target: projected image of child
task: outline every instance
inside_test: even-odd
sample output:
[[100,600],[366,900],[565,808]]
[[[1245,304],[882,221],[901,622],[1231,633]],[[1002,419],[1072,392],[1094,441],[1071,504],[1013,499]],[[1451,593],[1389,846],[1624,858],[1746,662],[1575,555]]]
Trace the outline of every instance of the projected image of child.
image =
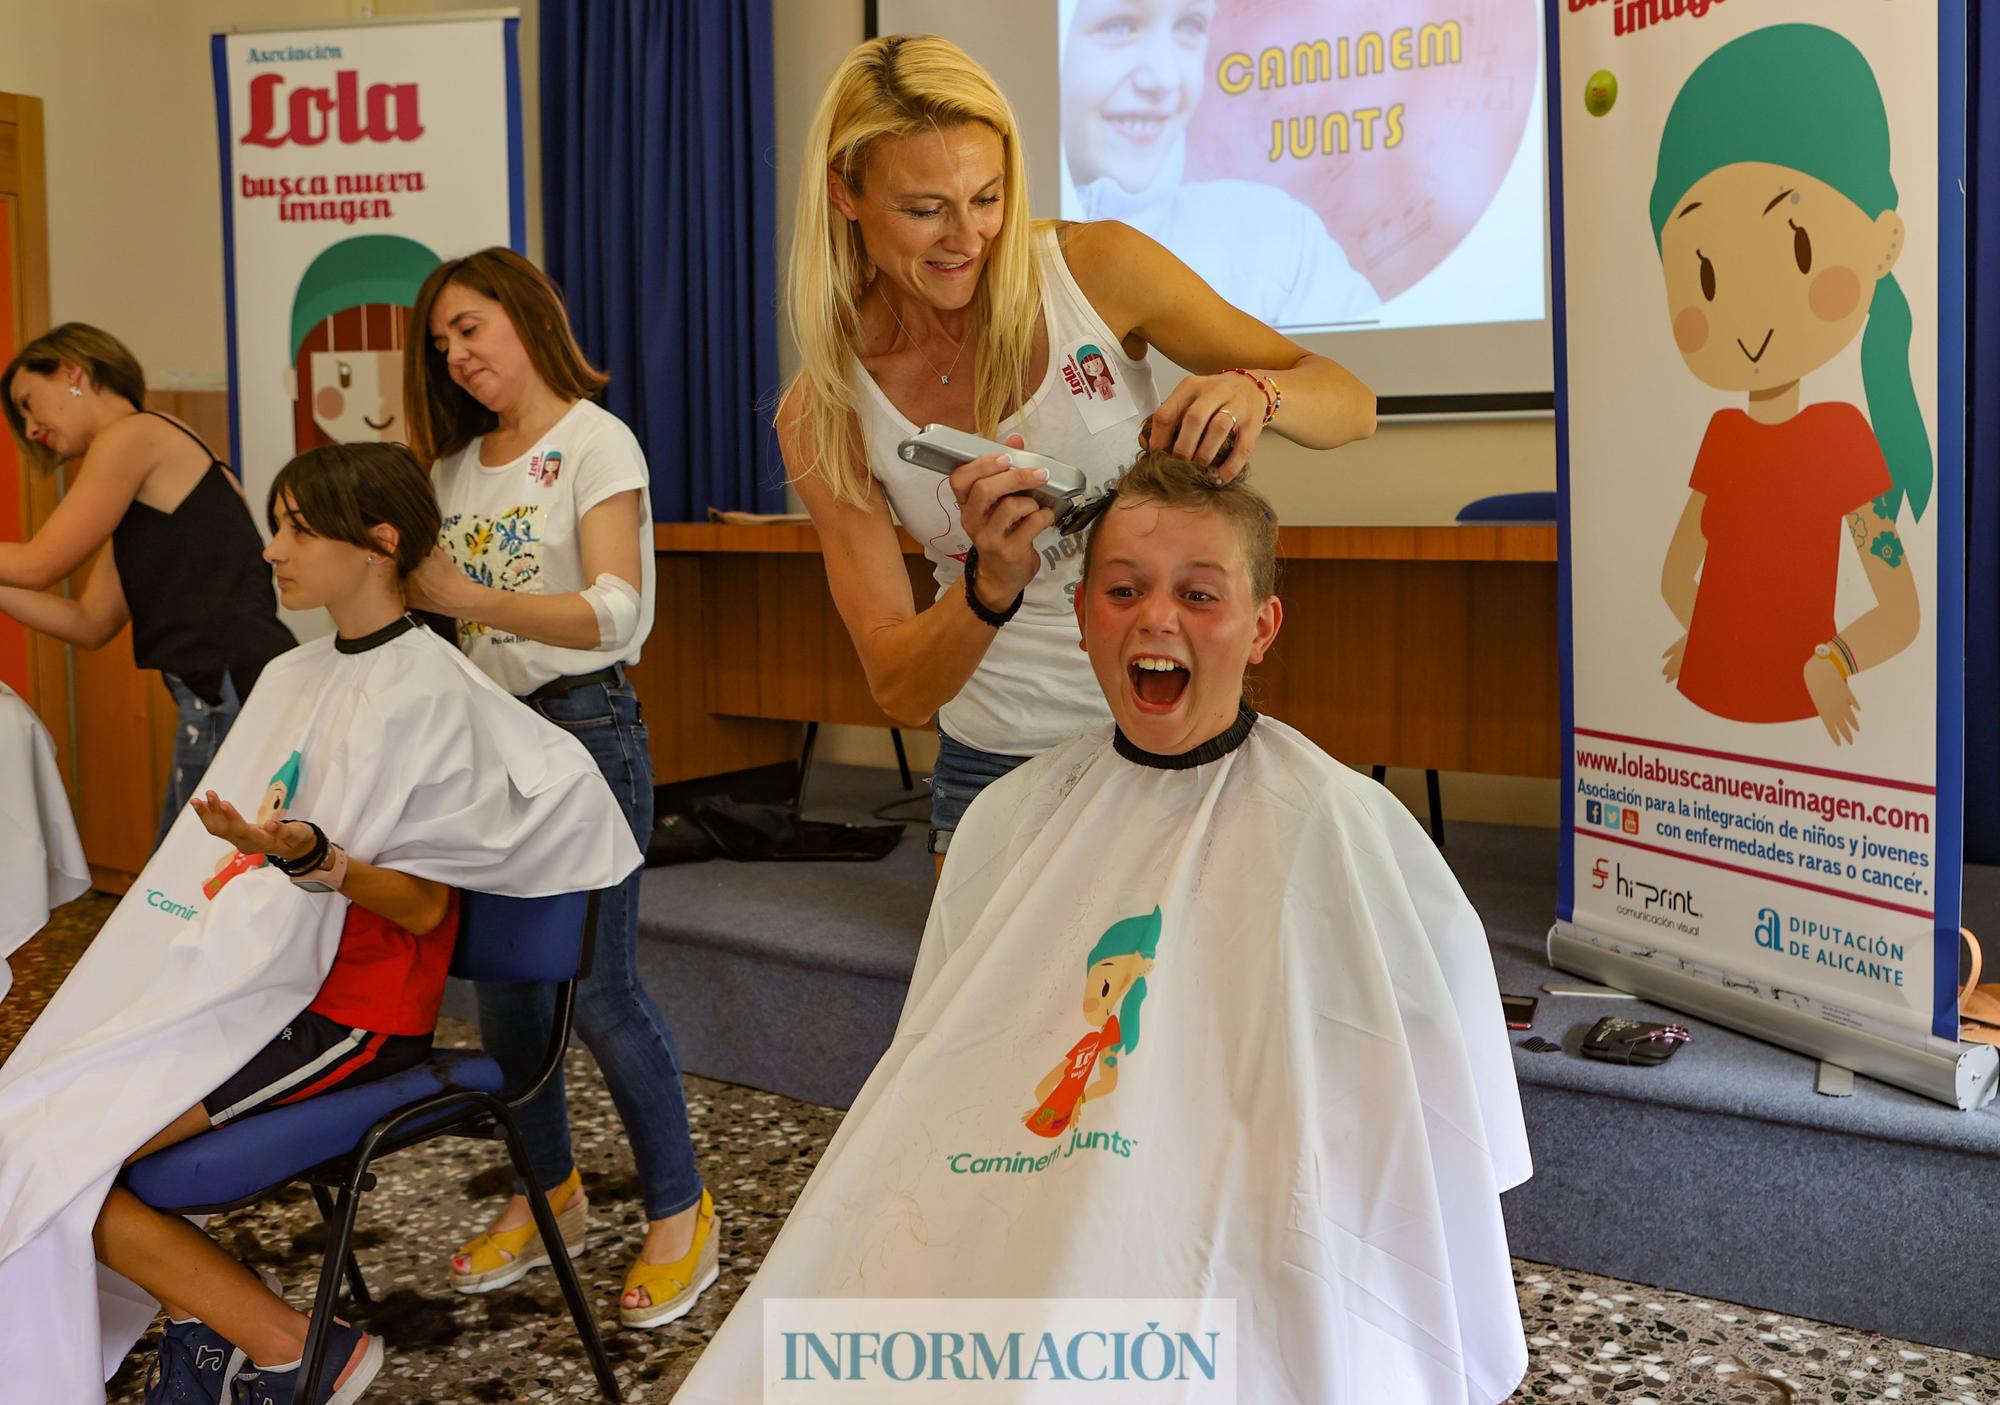
[[1322,326],[1369,319],[1382,302],[1376,290],[1354,267],[1317,212],[1277,186],[1246,180],[1185,181],[1187,126],[1201,98],[1216,0],[1075,0],[1066,29],[1061,71],[1063,137],[1068,168],[1086,219],[1118,219],[1166,245],[1229,302],[1274,327]]
[[[1650,207],[1674,340],[1688,367],[1705,385],[1746,395],[1745,407],[1719,410],[1708,423],[1661,576],[1664,599],[1685,632],[1665,650],[1663,674],[1688,699],[1711,714],[1743,722],[1779,723],[1818,718],[1836,746],[1853,741],[1861,720],[1851,677],[1903,653],[1918,634],[1922,605],[1896,524],[1905,499],[1915,520],[1927,506],[1934,475],[1930,444],[1911,381],[1911,310],[1893,272],[1904,245],[1884,102],[1866,58],[1848,39],[1817,25],[1791,24],[1754,31],[1718,49],[1687,79],[1664,125]],[[1802,379],[1840,356],[1857,338],[1868,413],[1840,401],[1801,405]],[[1874,598],[1873,606],[1841,627],[1834,615],[1843,527]]]

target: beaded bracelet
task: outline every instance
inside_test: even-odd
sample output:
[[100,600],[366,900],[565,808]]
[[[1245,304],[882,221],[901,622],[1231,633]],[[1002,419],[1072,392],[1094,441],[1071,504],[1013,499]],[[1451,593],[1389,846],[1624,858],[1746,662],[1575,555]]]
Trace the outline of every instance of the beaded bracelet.
[[1241,367],[1227,367],[1223,373],[1234,373],[1250,378],[1258,387],[1263,394],[1266,402],[1266,409],[1262,422],[1265,427],[1269,425],[1281,406],[1282,398],[1275,379]]

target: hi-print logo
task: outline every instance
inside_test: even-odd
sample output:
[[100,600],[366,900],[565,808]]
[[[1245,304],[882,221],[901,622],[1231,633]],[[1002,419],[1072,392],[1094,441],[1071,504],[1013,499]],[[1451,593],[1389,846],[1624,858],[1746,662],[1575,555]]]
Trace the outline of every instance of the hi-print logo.
[[1108,356],[1101,347],[1091,341],[1078,344],[1066,354],[1061,369],[1064,382],[1089,431],[1094,434],[1133,417],[1140,412],[1127,387],[1120,384]]
[[552,449],[544,453],[531,456],[528,463],[528,474],[531,480],[543,487],[552,487],[557,483],[563,464],[563,454],[559,449]]

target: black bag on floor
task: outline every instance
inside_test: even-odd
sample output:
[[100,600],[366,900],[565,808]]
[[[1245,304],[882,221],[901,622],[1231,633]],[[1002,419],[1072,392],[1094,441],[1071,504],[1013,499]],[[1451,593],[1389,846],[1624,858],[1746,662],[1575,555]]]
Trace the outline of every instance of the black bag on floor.
[[718,856],[720,851],[704,830],[685,815],[672,813],[658,817],[652,831],[645,859],[646,868],[705,861]]
[[788,807],[776,804],[737,801],[726,796],[712,796],[696,803],[692,819],[723,856],[739,861],[877,861],[892,851],[904,833],[902,824],[856,825],[802,819]]

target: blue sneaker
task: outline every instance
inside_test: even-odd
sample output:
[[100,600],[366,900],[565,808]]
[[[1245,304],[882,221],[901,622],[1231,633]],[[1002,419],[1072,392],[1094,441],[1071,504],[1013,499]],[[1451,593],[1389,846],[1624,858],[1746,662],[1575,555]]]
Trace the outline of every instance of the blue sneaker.
[[382,1366],[384,1351],[381,1339],[364,1333],[358,1328],[336,1323],[332,1328],[317,1398],[308,1403],[300,1393],[303,1363],[286,1370],[262,1369],[247,1364],[234,1381],[233,1405],[349,1405],[361,1397]]
[[245,1359],[244,1354],[200,1320],[168,1322],[145,1383],[144,1405],[223,1405]]

